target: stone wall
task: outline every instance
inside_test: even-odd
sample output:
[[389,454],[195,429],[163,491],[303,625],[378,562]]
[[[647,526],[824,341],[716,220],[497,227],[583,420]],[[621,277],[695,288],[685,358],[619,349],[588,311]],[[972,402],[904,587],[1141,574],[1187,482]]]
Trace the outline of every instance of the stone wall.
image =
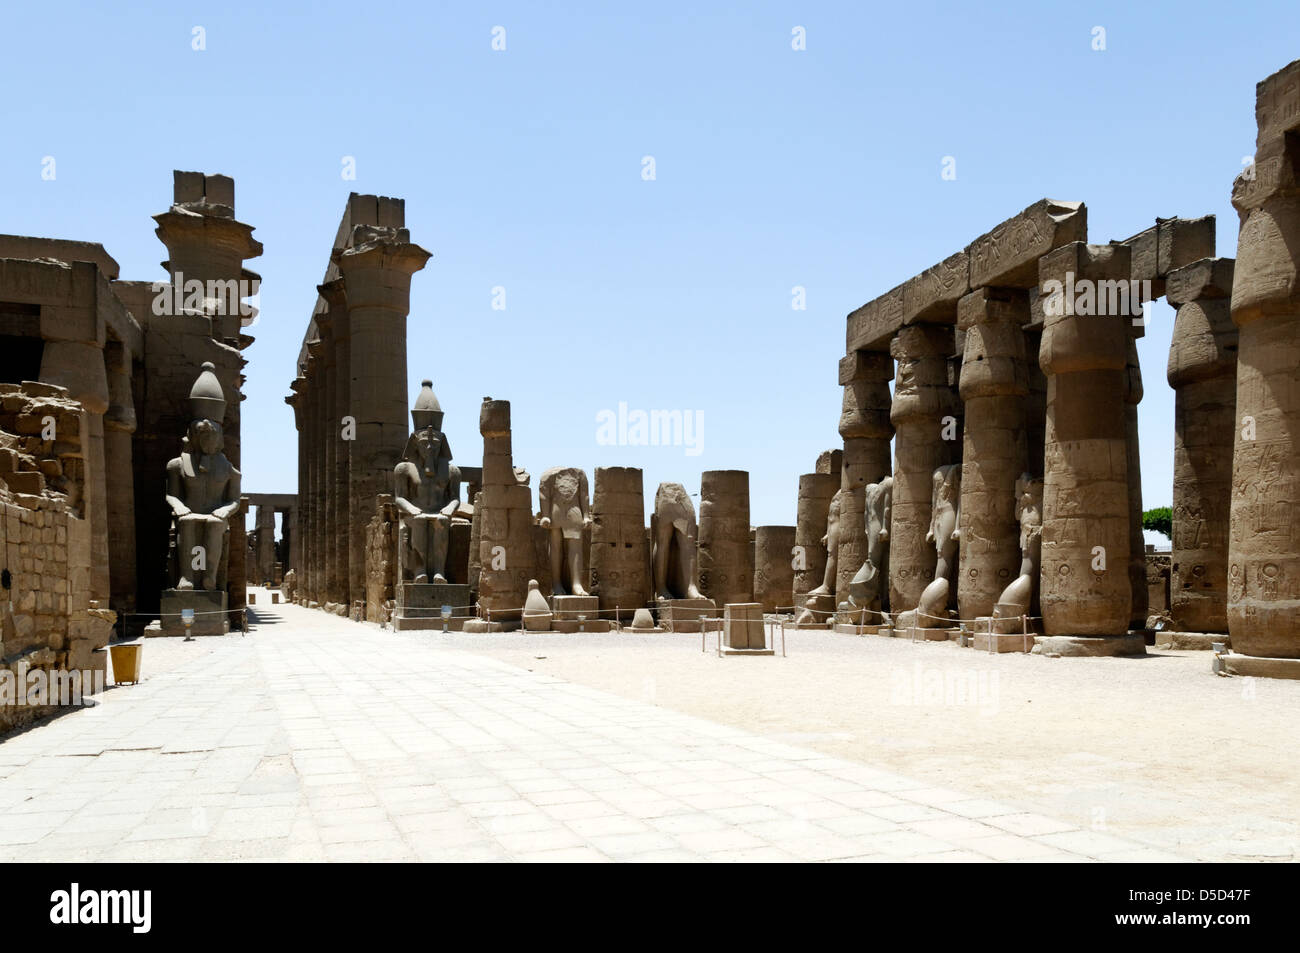
[[91,531],[84,514],[84,462],[82,458],[82,407],[63,388],[30,382],[0,385],[0,674],[7,684],[0,687],[0,734],[52,712],[53,705],[17,705],[3,692],[24,690],[26,673],[76,670],[82,674],[85,695],[94,692],[96,672],[101,680],[107,667],[104,653],[94,651],[109,642],[115,615],[90,599]]

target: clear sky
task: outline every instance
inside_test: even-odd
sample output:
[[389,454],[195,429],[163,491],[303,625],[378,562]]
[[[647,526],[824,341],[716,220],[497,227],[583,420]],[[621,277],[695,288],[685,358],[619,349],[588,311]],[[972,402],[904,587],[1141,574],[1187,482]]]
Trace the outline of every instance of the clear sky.
[[[348,191],[404,197],[411,237],[434,255],[414,281],[408,343],[409,392],[431,376],[454,454],[468,466],[480,462],[477,411],[484,394],[513,402],[515,462],[536,475],[549,466],[642,466],[648,497],[661,480],[697,491],[702,469],[749,469],[753,524],[794,523],[797,482],[822,450],[839,446],[836,365],[845,348],[845,315],[1043,196],[1087,202],[1092,242],[1126,238],[1164,216],[1218,215],[1218,255],[1234,256],[1238,221],[1229,203],[1231,182],[1254,147],[1254,84],[1300,55],[1297,3],[862,4],[858,3],[223,3],[8,5],[0,35],[5,90],[0,97],[0,232],[100,241],[121,262],[123,278],[158,280],[165,252],[148,217],[170,204],[173,168],[233,175],[240,219],[255,226],[266,253],[248,265],[263,275],[262,312],[248,356],[242,463],[247,491],[293,491],[297,477],[292,412],[283,402]],[[1173,399],[1164,377],[1173,313],[1161,302],[1139,348],[1147,392],[1140,408],[1144,505],[1171,501]],[[702,449],[600,445],[596,417],[623,402],[632,410],[678,410],[703,415]],[[794,287],[806,288],[806,311],[791,309]],[[343,180],[344,157],[355,158],[356,181]],[[794,28],[805,29],[806,50],[791,49]],[[45,156],[55,157],[55,179],[41,178]],[[505,28],[505,50],[491,48],[496,26]],[[955,159],[955,180],[941,177],[945,156]],[[497,287],[505,288],[505,311],[491,308]],[[643,178],[644,156],[653,156],[655,179]],[[1104,28],[1105,50],[1094,50],[1095,26]]]

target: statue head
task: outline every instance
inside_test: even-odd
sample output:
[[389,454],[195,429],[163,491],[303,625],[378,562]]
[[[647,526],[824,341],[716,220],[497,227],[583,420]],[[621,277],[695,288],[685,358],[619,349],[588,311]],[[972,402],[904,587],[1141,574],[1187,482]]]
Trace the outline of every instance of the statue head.
[[192,421],[188,430],[186,449],[190,452],[205,455],[212,455],[222,451],[224,444],[224,439],[221,425],[214,420],[206,418],[199,418]]
[[1015,518],[1026,527],[1042,525],[1043,480],[1025,471],[1017,480],[1015,485],[1016,499]]
[[420,392],[411,411],[414,428],[417,432],[432,430],[440,432],[444,414],[432,389],[431,380],[425,379],[422,383]]
[[221,422],[224,418],[226,403],[221,385],[215,374],[215,365],[211,362],[204,362],[190,392],[189,399],[192,419],[197,420],[205,419],[216,423],[219,431]]

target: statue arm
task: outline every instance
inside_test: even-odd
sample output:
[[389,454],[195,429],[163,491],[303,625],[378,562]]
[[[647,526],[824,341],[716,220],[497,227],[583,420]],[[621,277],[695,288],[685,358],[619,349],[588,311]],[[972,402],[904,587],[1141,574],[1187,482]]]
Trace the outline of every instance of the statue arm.
[[191,511],[185,504],[181,498],[182,494],[181,462],[178,458],[169,462],[167,466],[167,486],[166,501],[171,509],[173,516],[179,518],[189,515]]
[[588,481],[585,470],[580,471],[579,494],[579,503],[584,525],[589,525],[592,521],[590,510],[590,498]]
[[239,470],[231,465],[223,497],[226,501],[211,514],[223,520],[228,520],[238,513],[242,505],[241,494],[241,475]]
[[422,515],[422,511],[407,499],[407,495],[410,491],[410,481],[406,471],[410,465],[403,462],[396,467],[394,475],[394,503],[403,514],[414,517]]

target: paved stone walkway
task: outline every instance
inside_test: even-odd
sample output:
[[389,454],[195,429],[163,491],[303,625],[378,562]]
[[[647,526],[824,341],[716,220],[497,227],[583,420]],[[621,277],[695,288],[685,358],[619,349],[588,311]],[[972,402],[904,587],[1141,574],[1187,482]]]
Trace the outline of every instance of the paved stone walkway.
[[78,710],[0,744],[0,860],[82,860],[781,861],[804,860],[931,861],[1154,861],[1183,859],[1129,841],[802,748],[577,685],[438,644],[436,635],[384,631],[293,606],[259,606],[255,634],[222,638],[212,651],[151,679],[146,643],[142,684],[110,689],[97,708]]

